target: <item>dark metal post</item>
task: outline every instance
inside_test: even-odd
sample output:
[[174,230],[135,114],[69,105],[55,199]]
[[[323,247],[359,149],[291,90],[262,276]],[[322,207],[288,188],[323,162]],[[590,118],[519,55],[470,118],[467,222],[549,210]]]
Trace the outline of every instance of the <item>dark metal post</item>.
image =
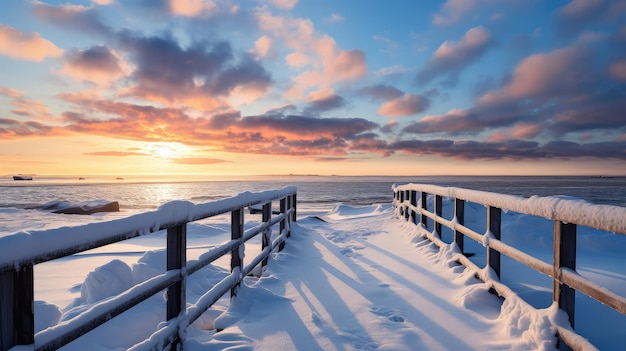
[[[455,217],[459,225],[464,225],[464,205],[465,201],[457,198],[456,197],[454,201],[455,207]],[[455,229],[454,234],[454,241],[457,245],[462,254],[464,251],[464,235]]]
[[[280,213],[284,214],[285,213],[287,208],[286,203],[286,199],[284,198],[280,200]],[[286,227],[286,217],[284,217],[280,222],[279,227],[279,231],[280,229],[279,235],[283,235],[282,234]],[[279,245],[279,251],[282,251],[284,248],[285,244],[286,243],[282,242]]]
[[[417,192],[414,190],[412,190],[410,194],[410,202],[413,207],[417,207]],[[416,211],[417,210],[413,209],[411,211],[411,223],[415,224],[417,223],[416,220],[417,220]]]
[[[244,230],[244,213],[243,208],[240,208],[231,212],[231,240],[239,240],[239,245],[234,248],[231,252],[231,273],[237,269],[241,273],[243,270],[243,261],[240,253],[244,248],[243,236]],[[238,283],[231,288],[231,298],[235,296],[240,283]]]
[[[494,238],[500,240],[501,238],[501,209],[493,206],[489,206],[487,212],[487,226],[488,232],[492,233]],[[494,271],[498,278],[500,278],[500,253],[494,249],[488,248],[487,253],[487,261],[490,268]]]
[[574,328],[575,316],[575,290],[568,286],[559,282],[560,270],[562,268],[576,269],[576,225],[571,223],[564,223],[555,219],[554,226],[554,274],[556,278],[553,279],[553,300],[558,303],[559,307],[567,313],[572,328]]
[[293,210],[292,219],[295,223],[297,220],[297,215],[296,217],[297,211],[297,193],[294,193],[292,196],[292,206]]
[[[167,270],[182,269],[186,264],[186,223],[173,227],[167,229]],[[166,292],[167,296],[166,313],[167,321],[177,317],[186,310],[186,276],[181,271],[180,280],[169,287]],[[175,350],[177,345],[182,345],[183,341],[180,332],[173,342],[172,346]]]
[[0,273],[0,350],[5,351],[17,345],[27,345],[34,344],[34,293],[33,266],[28,265],[17,270],[7,271]]
[[[427,192],[426,194],[423,190],[421,193],[421,211],[424,212],[426,211],[427,205]],[[425,229],[426,228],[427,230],[427,221],[428,217],[424,214],[421,214],[421,222]]]
[[[272,202],[267,202],[269,203],[264,204],[262,208],[262,221],[268,224],[271,219],[271,210]],[[271,227],[267,227],[262,234],[262,249],[264,249],[270,245],[271,233]],[[268,262],[268,256],[262,262],[262,266],[266,266]]]
[[[442,216],[442,196],[440,195],[435,195],[435,204],[434,202],[435,212],[438,218]],[[442,227],[441,223],[437,222],[435,222],[435,230],[437,234],[440,239],[442,238]]]

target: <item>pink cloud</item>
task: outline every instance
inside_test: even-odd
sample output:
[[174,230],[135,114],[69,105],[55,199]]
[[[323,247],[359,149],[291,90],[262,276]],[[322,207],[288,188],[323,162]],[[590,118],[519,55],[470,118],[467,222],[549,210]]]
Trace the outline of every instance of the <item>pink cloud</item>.
[[298,0],[269,0],[270,3],[275,6],[282,9],[288,10],[293,8],[298,2]]
[[217,6],[214,1],[210,0],[169,0],[169,6],[170,12],[174,15],[189,17],[205,17],[210,16],[216,12]]
[[312,22],[307,19],[276,16],[265,10],[257,14],[261,29],[269,33],[275,38],[275,43],[281,43],[291,52],[284,58],[291,67],[302,71],[292,78],[294,84],[285,95],[290,98],[303,99],[311,89],[326,89],[336,83],[345,82],[365,77],[368,71],[364,52],[360,50],[345,50],[338,47],[336,41],[327,34],[321,34],[316,31]]
[[11,27],[0,24],[0,54],[2,54],[17,59],[40,62],[49,57],[60,57],[64,51],[51,42],[41,37],[39,33],[25,33]]
[[516,67],[508,84],[499,92],[485,94],[480,100],[485,103],[496,101],[502,98],[516,99],[532,97],[542,97],[547,98],[563,94],[579,86],[589,79],[586,73],[588,66],[587,60],[588,56],[586,51],[576,46],[572,46],[547,53],[534,54],[526,58]]
[[492,44],[490,33],[483,27],[480,26],[469,29],[459,42],[450,41],[446,41],[437,49],[429,60],[421,70],[417,73],[417,82],[421,84],[428,83],[437,76],[448,75],[453,77],[461,71],[464,67],[478,59]]
[[456,23],[478,4],[478,0],[447,0],[441,7],[440,13],[436,14],[433,18],[433,24],[440,25],[448,25]]
[[423,112],[428,106],[428,100],[421,96],[416,94],[407,94],[385,102],[379,109],[377,114],[389,117],[397,117],[414,115]]
[[67,75],[79,81],[85,80],[100,84],[110,83],[126,75],[126,72],[130,70],[116,52],[104,46],[97,46],[84,50],[73,50],[65,53],[63,65],[59,73]]
[[613,78],[626,82],[626,60],[622,60],[614,63],[610,66],[610,74]]

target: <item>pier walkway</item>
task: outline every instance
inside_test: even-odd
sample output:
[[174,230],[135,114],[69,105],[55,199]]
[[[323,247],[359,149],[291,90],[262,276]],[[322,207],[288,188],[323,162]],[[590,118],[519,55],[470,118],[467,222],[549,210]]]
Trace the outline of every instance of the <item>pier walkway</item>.
[[502,300],[488,292],[487,286],[451,259],[428,240],[419,236],[415,227],[395,218],[390,205],[376,205],[363,208],[342,207],[322,218],[302,218],[292,227],[292,236],[284,250],[275,256],[262,279],[248,278],[228,310],[215,321],[215,326],[223,330],[217,333],[199,333],[190,330],[185,346],[186,350],[224,349],[228,347],[261,350],[423,350],[554,349],[556,345],[555,331],[548,322],[558,309],[524,311],[507,299],[504,307]]

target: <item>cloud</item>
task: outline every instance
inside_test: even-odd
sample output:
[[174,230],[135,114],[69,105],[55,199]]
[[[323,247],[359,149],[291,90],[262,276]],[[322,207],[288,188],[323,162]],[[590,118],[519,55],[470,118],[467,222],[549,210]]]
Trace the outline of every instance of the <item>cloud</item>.
[[418,73],[416,77],[417,84],[425,84],[439,76],[446,75],[453,80],[463,68],[472,63],[482,56],[493,44],[489,32],[484,28],[479,26],[470,29],[459,42],[447,41],[442,44],[434,53],[422,69]]
[[45,121],[52,121],[56,120],[50,112],[46,104],[40,101],[28,98],[23,91],[7,87],[0,86],[0,95],[10,98],[12,107],[11,111],[13,114],[38,120]]
[[297,5],[298,1],[299,0],[269,0],[269,3],[279,8],[287,10],[291,9]]
[[270,88],[271,76],[254,58],[247,54],[241,54],[238,59],[229,42],[194,42],[184,48],[170,35],[143,37],[131,32],[123,32],[118,35],[120,44],[136,68],[129,77],[133,84],[119,94],[172,105],[183,104],[199,110],[208,111],[229,106],[228,101],[250,102],[265,94]]
[[434,15],[433,20],[433,24],[440,25],[449,25],[457,23],[463,17],[478,4],[479,0],[447,0],[441,7],[440,13]]
[[381,132],[387,134],[391,133],[396,130],[398,126],[398,122],[394,120],[387,122],[382,128],[381,126],[380,130]]
[[327,94],[317,97],[310,101],[308,105],[304,110],[304,114],[319,114],[319,113],[343,107],[347,105],[347,101],[342,97],[337,95],[332,91]]
[[336,83],[348,82],[367,76],[367,69],[365,53],[360,50],[344,50],[339,48],[335,40],[327,34],[321,34],[315,31],[313,23],[307,19],[275,16],[265,9],[259,12],[257,16],[260,28],[285,46],[290,52],[285,58],[290,67],[301,72],[292,79],[293,85],[285,95],[289,98],[298,99],[304,99],[310,90],[320,89],[324,90]]
[[[584,47],[573,46],[554,50],[548,53],[534,54],[524,59],[515,69],[510,80],[502,90],[496,93],[511,99],[534,97],[546,98],[570,93],[574,90],[579,89],[581,84],[589,84],[593,78],[589,53]],[[488,93],[481,99],[485,101],[496,98],[494,94]]]
[[[485,93],[474,106],[466,109],[453,109],[444,114],[426,116],[419,120],[404,127],[403,132],[424,134],[435,133],[448,133],[452,135],[475,134],[491,129],[497,133],[530,137],[539,135],[540,130],[547,135],[560,136],[592,130],[602,130],[610,136],[624,129],[625,125],[619,111],[626,109],[626,88],[612,80],[607,76],[605,67],[598,58],[599,53],[579,44],[575,44],[571,46],[528,56],[519,63],[501,88]],[[497,131],[502,128],[509,130]]]
[[611,159],[626,160],[626,141],[615,141],[583,144],[567,141],[553,141],[543,144],[534,141],[512,140],[493,142],[483,141],[458,141],[443,139],[433,140],[404,140],[391,143],[388,148],[396,152],[400,151],[407,154],[422,155],[432,155],[463,160],[499,160],[503,159],[522,160],[551,159],[570,159],[590,157],[601,159]]
[[207,17],[213,15],[217,9],[217,6],[215,2],[211,0],[169,0],[168,4],[171,14],[180,16],[191,17]]
[[95,156],[106,156],[117,157],[138,156],[149,156],[148,154],[144,153],[135,152],[113,151],[101,151],[99,152],[91,152],[85,153],[82,155]]
[[100,84],[108,83],[126,75],[129,69],[119,56],[115,51],[105,46],[95,46],[85,50],[74,49],[66,52],[63,62],[63,66],[59,73],[67,75],[77,80],[85,80]]
[[16,59],[41,62],[49,57],[60,57],[64,51],[51,42],[41,37],[39,33],[25,33],[8,26],[0,24],[0,54]]
[[396,87],[384,84],[373,85],[364,87],[358,90],[359,93],[368,96],[374,100],[381,100],[386,101],[398,98],[404,95],[404,92],[397,88]]
[[200,165],[215,164],[228,162],[226,160],[211,158],[199,158],[185,157],[183,158],[174,158],[170,160],[170,162],[178,164],[193,165]]
[[399,75],[403,74],[407,72],[406,68],[400,65],[395,65],[393,66],[383,67],[374,73],[379,76],[390,76]]
[[425,111],[429,105],[429,100],[420,95],[414,94],[407,94],[386,102],[380,107],[377,113],[384,116],[391,117],[397,117],[414,115]]
[[36,0],[33,4],[33,11],[36,16],[49,22],[66,29],[71,28],[78,29],[82,33],[93,33],[109,36],[113,31],[102,21],[98,12],[95,7],[69,4],[55,5],[50,5]]
[[621,81],[626,82],[626,59],[624,60],[618,61],[611,64],[610,69],[610,75],[614,78]]
[[266,56],[271,52],[272,48],[272,39],[264,35],[263,35],[256,41],[255,42],[255,47],[252,51],[252,54],[256,56],[258,60]]
[[330,16],[325,19],[325,22],[330,23],[336,23],[341,22],[345,20],[345,17],[337,13],[332,13]]

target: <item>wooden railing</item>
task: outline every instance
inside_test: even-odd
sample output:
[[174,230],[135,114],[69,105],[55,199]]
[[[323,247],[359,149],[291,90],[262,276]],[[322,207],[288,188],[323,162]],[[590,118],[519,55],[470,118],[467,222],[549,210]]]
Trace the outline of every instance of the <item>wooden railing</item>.
[[[455,188],[448,188],[422,184],[408,184],[393,187],[394,195],[393,202],[397,217],[427,229],[428,219],[432,220],[433,232],[427,232],[427,237],[441,248],[449,243],[442,241],[442,225],[453,231],[453,241],[458,247],[461,253],[456,255],[456,259],[471,270],[504,298],[512,294],[512,290],[500,282],[500,256],[504,255],[552,278],[553,282],[552,299],[568,316],[571,328],[557,327],[560,349],[596,349],[592,344],[574,332],[575,310],[575,292],[579,291],[623,314],[626,314],[626,298],[598,285],[579,274],[576,270],[576,230],[578,225],[594,228],[618,234],[626,234],[626,208],[615,206],[586,204],[576,201],[552,197],[536,197],[528,198]],[[553,262],[549,263],[526,253],[501,241],[501,215],[503,210],[546,218],[554,221],[554,249]],[[481,204],[486,207],[486,234],[480,234],[465,226],[465,201]],[[466,236],[486,246],[485,266],[490,268],[492,275],[480,268],[464,254],[464,240]],[[451,219],[442,218],[442,204],[443,198],[453,201],[454,213]],[[430,199],[432,210],[426,209]]]
[[[260,264],[265,265],[271,252],[277,247],[281,250],[290,234],[290,223],[296,220],[296,187],[287,187],[282,189],[255,193],[246,192],[233,197],[204,204],[195,205],[188,202],[176,201],[166,204],[155,211],[109,222],[89,224],[84,226],[26,233],[0,238],[0,350],[5,351],[16,345],[31,345],[36,350],[54,350],[70,342],[160,291],[167,290],[166,315],[167,323],[143,342],[132,347],[133,350],[162,349],[169,347],[174,350],[182,343],[186,328],[199,317],[228,291],[234,296],[242,279]],[[167,271],[135,286],[112,298],[96,304],[84,312],[68,321],[34,334],[34,265],[161,230],[167,230]],[[186,225],[191,222],[231,212],[231,240],[201,255],[199,260],[187,264],[186,253]],[[186,277],[228,253],[231,255],[231,273],[211,288],[190,307],[186,306]],[[245,242],[262,233],[262,251],[245,266],[243,260]],[[262,206],[262,224],[244,231],[244,209],[252,206]],[[272,201],[278,201],[280,211],[272,211]],[[279,224],[278,234],[272,239],[272,228]]]

